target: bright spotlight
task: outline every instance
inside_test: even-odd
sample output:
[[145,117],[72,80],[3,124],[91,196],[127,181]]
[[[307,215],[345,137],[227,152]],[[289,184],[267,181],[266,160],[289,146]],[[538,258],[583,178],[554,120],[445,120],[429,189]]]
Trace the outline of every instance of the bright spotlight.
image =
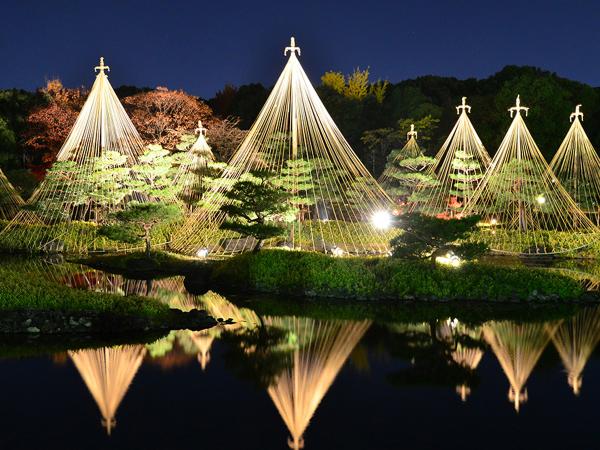
[[345,253],[343,249],[339,247],[335,246],[331,249],[331,252],[334,257],[339,257],[344,256]]
[[497,225],[498,222],[496,218],[492,218],[490,221],[490,224],[493,225]]
[[536,200],[539,205],[542,205],[546,203],[546,199],[544,195],[538,195],[540,196],[536,197]]
[[205,258],[208,256],[209,252],[208,248],[201,248],[197,251],[196,256],[200,258]]
[[445,256],[439,256],[435,258],[435,261],[440,264],[448,266],[457,268],[461,266],[463,262],[459,257],[452,252],[448,252]]
[[384,230],[390,228],[392,221],[392,217],[389,212],[385,211],[379,211],[374,213],[371,219],[372,225],[377,229]]

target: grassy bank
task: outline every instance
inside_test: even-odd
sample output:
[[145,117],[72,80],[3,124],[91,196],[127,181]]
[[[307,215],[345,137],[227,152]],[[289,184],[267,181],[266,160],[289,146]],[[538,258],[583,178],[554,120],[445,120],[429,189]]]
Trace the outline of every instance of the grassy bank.
[[74,289],[6,266],[0,266],[0,333],[60,333],[68,332],[103,333],[113,333],[117,334],[138,331],[177,329],[183,328],[200,329],[214,325],[215,321],[201,311],[193,310],[188,313],[170,308],[156,299],[138,296],[125,296]]
[[132,314],[154,318],[159,318],[169,313],[169,307],[154,299],[136,296],[124,296],[73,289],[41,278],[26,276],[22,273],[0,266],[0,311],[23,309],[35,310],[86,311],[106,312],[125,315]]
[[459,268],[436,267],[427,262],[398,260],[393,258],[332,258],[323,254],[289,251],[266,250],[253,254],[244,254],[215,264],[209,284],[228,289],[245,290],[314,297],[332,297],[356,299],[416,299],[524,301],[533,300],[577,300],[585,293],[579,282],[567,276],[546,270],[521,267],[498,267],[485,264],[466,264]]

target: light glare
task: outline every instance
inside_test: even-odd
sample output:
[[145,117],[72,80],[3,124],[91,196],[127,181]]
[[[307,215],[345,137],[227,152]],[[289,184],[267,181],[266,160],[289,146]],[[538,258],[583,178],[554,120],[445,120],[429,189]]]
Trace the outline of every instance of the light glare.
[[392,222],[392,216],[386,211],[379,211],[374,213],[372,217],[372,223],[374,228],[383,230],[387,229],[391,226]]

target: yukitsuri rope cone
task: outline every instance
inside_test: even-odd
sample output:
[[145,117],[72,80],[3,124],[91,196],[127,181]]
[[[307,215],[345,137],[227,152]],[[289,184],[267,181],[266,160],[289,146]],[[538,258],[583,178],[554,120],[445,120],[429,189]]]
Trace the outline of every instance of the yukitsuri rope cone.
[[600,340],[600,307],[585,308],[574,316],[562,322],[553,335],[552,340],[560,356],[567,375],[567,381],[572,390],[575,395],[579,395],[582,386],[583,372],[588,360]]
[[488,170],[463,212],[466,215],[477,214],[482,217],[478,238],[488,243],[491,249],[499,253],[514,254],[557,254],[583,249],[597,239],[599,230],[580,209],[560,183],[548,165],[528,130],[521,113],[527,113],[529,108],[521,106],[519,96],[515,106],[509,109],[513,121],[490,165]]
[[491,348],[502,368],[510,384],[508,398],[513,404],[518,413],[521,404],[527,401],[528,395],[525,385],[534,368],[557,328],[556,324],[548,325],[541,323],[530,323],[518,324],[505,321],[501,322],[488,322],[483,327],[483,336]]
[[362,338],[370,326],[371,321],[321,321],[308,318],[288,317],[265,317],[263,321],[265,325],[287,330],[298,337],[297,347],[289,356],[287,368],[282,372],[268,389],[269,394],[291,435],[288,441],[289,448],[295,450],[304,448],[303,435],[320,403],[334,381],[352,351]]
[[558,179],[569,193],[580,208],[596,225],[600,225],[600,158],[589,139],[582,126],[583,114],[580,109],[581,105],[577,105],[575,110],[570,117],[572,124],[562,143],[551,161],[550,166]]
[[143,360],[147,349],[142,345],[125,345],[111,348],[107,347],[96,349],[87,349],[75,351],[69,351],[69,355],[97,404],[102,416],[101,422],[109,435],[116,424],[115,414]]
[[445,218],[458,218],[462,216],[464,208],[471,198],[490,164],[490,157],[482,143],[468,115],[471,111],[471,106],[466,104],[466,97],[462,97],[462,104],[456,107],[459,118],[445,141],[435,157],[436,164],[428,171],[438,182],[432,186],[425,186],[416,192],[425,200],[417,203],[413,203],[411,209],[420,211],[425,214]]
[[4,221],[13,219],[25,203],[20,195],[4,174],[0,168],[0,220]]
[[98,73],[89,95],[69,135],[58,154],[57,160],[42,183],[35,191],[25,207],[0,234],[0,245],[5,248],[35,252],[54,252],[61,251],[82,253],[93,250],[101,250],[107,241],[96,237],[96,228],[105,221],[111,212],[121,208],[130,200],[144,200],[133,190],[127,190],[126,185],[132,182],[131,168],[138,163],[138,158],[144,151],[144,144],[118,99],[108,80],[106,72],[110,70],[104,63],[104,59],[100,57],[100,63],[95,69]]
[[195,131],[199,136],[187,152],[187,158],[179,167],[174,183],[180,188],[179,195],[180,199],[187,205],[190,212],[195,210],[202,198],[203,194],[207,189],[210,165],[215,162],[215,157],[213,152],[207,141],[207,129],[202,126],[202,122],[198,120],[198,126]]
[[378,180],[379,183],[385,191],[392,199],[400,210],[407,205],[407,202],[414,190],[413,186],[418,186],[423,180],[423,174],[434,161],[432,158],[425,157],[417,142],[418,133],[415,129],[414,124],[411,124],[410,130],[407,134],[407,142],[401,150],[392,151],[388,157],[388,162],[384,171]]
[[289,248],[322,251],[328,251],[335,248],[338,252],[360,254],[388,252],[389,234],[371,225],[373,215],[391,209],[392,202],[363,165],[344,138],[319,98],[296,57],[301,53],[292,38],[290,46],[285,49],[284,54],[290,54],[289,60],[253,126],[233,157],[223,175],[223,179],[206,194],[202,203],[207,206],[197,209],[174,236],[170,246],[176,251],[193,255],[200,252],[225,255],[247,250],[254,246],[253,239],[241,238],[237,234],[218,230],[226,218],[220,207],[228,201],[223,195],[234,183],[253,171],[267,170],[275,174],[275,181],[292,196],[290,204],[297,212],[293,221],[287,224],[288,235],[278,242],[267,242],[266,245],[284,245]]

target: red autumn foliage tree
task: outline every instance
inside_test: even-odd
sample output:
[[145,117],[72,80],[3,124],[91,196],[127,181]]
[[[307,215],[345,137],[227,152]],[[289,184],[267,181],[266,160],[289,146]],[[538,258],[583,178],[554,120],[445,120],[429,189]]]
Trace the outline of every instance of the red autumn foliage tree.
[[140,93],[123,99],[123,103],[129,114],[134,125],[137,129],[146,144],[159,144],[166,148],[174,148],[183,134],[192,134],[197,125],[198,119],[207,124],[211,122],[213,114],[211,108],[196,97],[190,95],[180,90],[170,90],[163,87],[159,87],[152,91]]
[[48,81],[45,87],[39,90],[47,100],[46,104],[32,110],[27,119],[27,125],[22,138],[27,154],[26,158],[30,164],[47,166],[52,163],[75,122],[79,112],[85,100],[85,92],[81,89],[73,89],[65,88],[59,79]]
[[224,119],[214,118],[211,122],[207,132],[209,143],[218,160],[226,162],[230,160],[232,155],[237,149],[248,132],[238,128],[239,119],[235,118],[230,118]]

